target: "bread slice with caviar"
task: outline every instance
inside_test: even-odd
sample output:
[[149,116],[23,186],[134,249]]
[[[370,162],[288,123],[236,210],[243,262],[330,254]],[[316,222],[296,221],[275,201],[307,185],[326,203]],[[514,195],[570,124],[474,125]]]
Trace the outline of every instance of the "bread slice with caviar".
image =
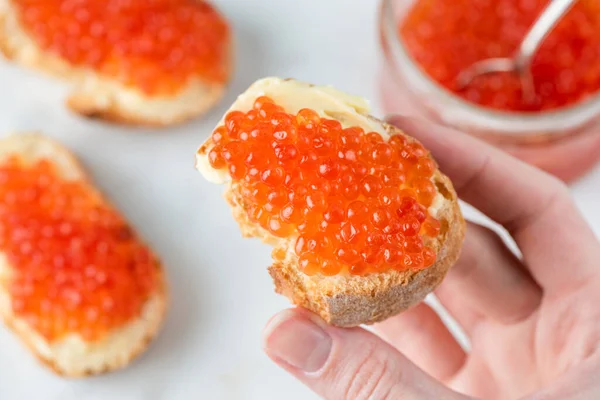
[[439,285],[448,270],[458,258],[464,237],[465,225],[452,184],[438,169],[430,154],[415,140],[398,129],[370,116],[368,103],[364,99],[340,92],[331,87],[316,86],[290,79],[266,78],[256,82],[236,100],[210,137],[197,151],[196,167],[209,181],[226,185],[225,196],[244,237],[257,237],[273,246],[273,264],[268,268],[277,292],[288,297],[292,303],[315,312],[330,324],[345,327],[376,323],[403,311],[422,300]]
[[227,21],[205,1],[156,4],[152,5],[144,0],[123,3],[119,1],[97,2],[89,1],[66,3],[62,1],[27,2],[16,0],[0,0],[0,51],[9,59],[20,65],[40,70],[68,81],[73,87],[67,102],[69,108],[80,115],[119,123],[147,126],[165,126],[180,123],[204,114],[222,98],[231,75],[233,60],[232,39]]
[[83,377],[123,368],[145,351],[163,323],[167,306],[167,291],[162,265],[148,247],[143,244],[127,223],[94,187],[80,165],[68,150],[52,140],[36,133],[21,133],[0,139],[0,317],[43,363],[60,375],[71,377]]

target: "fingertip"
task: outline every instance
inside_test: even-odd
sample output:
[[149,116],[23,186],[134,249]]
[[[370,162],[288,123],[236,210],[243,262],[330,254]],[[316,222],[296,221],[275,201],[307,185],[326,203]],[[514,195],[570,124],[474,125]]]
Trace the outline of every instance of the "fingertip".
[[415,118],[407,115],[399,114],[389,114],[384,117],[384,121],[389,124],[397,127],[402,129],[403,125],[404,125],[412,120],[416,119]]
[[289,308],[280,311],[273,315],[269,319],[263,328],[262,333],[262,347],[266,352],[268,345],[268,341],[276,329],[284,322],[294,318],[302,318],[304,314],[304,310],[297,308]]
[[263,331],[263,349],[272,360],[286,368],[290,367],[305,372],[314,372],[322,368],[329,356],[332,346],[332,340],[320,319],[305,310],[297,309],[288,309],[280,312],[270,319]]
[[413,116],[396,114],[386,116],[385,121],[389,124],[395,126],[407,135],[413,137],[419,141],[435,155],[438,153],[443,153],[446,149],[451,148],[446,142],[450,137],[455,141],[471,140],[471,137],[464,138],[466,135],[456,131],[455,129]]
[[265,346],[265,342],[279,324],[287,319],[292,318],[296,315],[296,310],[292,308],[282,310],[271,316],[263,328],[262,334],[263,340],[263,347]]
[[304,308],[300,307],[292,307],[285,309],[278,312],[269,318],[263,329],[263,335],[264,335],[271,331],[278,321],[289,318],[307,318],[320,325],[325,326],[327,325],[319,316]]
[[383,119],[386,123],[393,124],[393,123],[396,118],[400,118],[403,116],[399,114],[386,114]]

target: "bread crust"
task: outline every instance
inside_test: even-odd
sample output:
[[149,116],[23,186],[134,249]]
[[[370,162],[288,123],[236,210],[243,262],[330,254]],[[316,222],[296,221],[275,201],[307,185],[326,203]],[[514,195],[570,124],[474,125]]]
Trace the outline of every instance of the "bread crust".
[[[361,276],[341,275],[330,277],[320,275],[307,276],[298,269],[298,259],[293,250],[293,239],[278,239],[248,219],[239,187],[234,183],[228,182],[224,197],[231,206],[234,218],[238,223],[244,237],[256,237],[273,246],[286,250],[286,258],[281,262],[274,263],[268,269],[274,283],[276,292],[285,296],[294,304],[305,308],[317,314],[330,324],[342,327],[349,327],[380,322],[407,309],[421,301],[440,284],[449,269],[458,259],[464,238],[466,225],[459,206],[457,195],[450,180],[436,168],[433,180],[439,194],[443,196],[443,203],[436,217],[441,223],[442,229],[440,235],[434,239],[427,238],[426,244],[435,250],[437,257],[436,262],[428,268],[417,271],[392,271]],[[410,142],[419,142],[399,129],[368,115],[370,121],[381,126],[390,135],[402,135]],[[198,149],[198,154],[207,154],[210,145],[206,143]]]
[[[158,262],[156,266],[158,274],[156,290],[147,300],[138,318],[109,333],[98,342],[87,342],[74,332],[55,342],[48,342],[25,322],[13,314],[8,288],[12,270],[4,255],[0,252],[0,315],[7,326],[13,330],[39,360],[59,375],[76,378],[100,374],[123,368],[147,349],[150,343],[159,331],[164,321],[168,302],[167,286],[162,265]],[[41,159],[47,159],[53,163],[64,179],[90,182],[82,167],[71,153],[59,144],[37,133],[20,133],[0,140],[0,162],[13,155],[19,156],[25,163],[29,164]]]
[[[56,55],[42,50],[37,45],[21,27],[11,0],[0,0],[0,50],[6,58],[18,64],[37,70],[73,83],[73,88],[66,102],[67,106],[73,111],[85,117],[129,125],[160,127],[179,124],[206,113],[219,102],[225,93],[228,82],[218,83],[206,81],[199,77],[192,77],[186,85],[173,95],[163,96],[148,96],[135,88],[126,86],[115,80],[97,73],[89,68],[73,66]],[[231,76],[234,62],[233,55],[233,43],[231,39],[227,44],[229,57],[225,61],[229,76]]]

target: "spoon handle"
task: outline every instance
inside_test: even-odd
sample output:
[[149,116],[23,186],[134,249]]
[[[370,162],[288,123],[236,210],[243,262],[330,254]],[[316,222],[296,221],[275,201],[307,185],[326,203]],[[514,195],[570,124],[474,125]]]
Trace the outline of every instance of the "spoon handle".
[[538,49],[548,35],[560,20],[569,10],[577,0],[550,0],[550,3],[538,18],[522,42],[515,57],[515,63],[518,70],[523,70],[528,68]]

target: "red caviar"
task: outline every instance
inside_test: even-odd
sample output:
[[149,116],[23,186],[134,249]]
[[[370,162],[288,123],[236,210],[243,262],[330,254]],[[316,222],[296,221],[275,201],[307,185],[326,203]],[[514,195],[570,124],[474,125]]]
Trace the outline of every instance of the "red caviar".
[[28,167],[14,157],[0,165],[0,249],[13,269],[9,286],[13,312],[48,340],[57,340],[69,333],[77,333],[87,340],[100,340],[108,331],[119,327],[140,315],[141,308],[157,284],[157,261],[149,249],[139,241],[125,221],[101,199],[95,190],[85,183],[65,180],[60,177],[51,163],[44,160]]
[[464,90],[458,90],[456,84],[457,75],[476,61],[488,58],[512,56],[533,23],[550,0],[420,0],[415,3],[400,27],[400,33],[410,54],[427,74],[443,86],[469,101],[486,107],[503,110],[532,112],[559,108],[579,102],[600,90],[600,2],[596,0],[579,0],[546,39],[532,63],[532,72],[536,94],[534,102],[528,102],[522,99],[520,81],[512,74],[496,74],[478,78]]
[[22,24],[39,46],[58,55],[73,65],[91,68],[100,73],[140,89],[148,94],[169,94],[175,92],[187,83],[190,78],[199,77],[205,81],[221,83],[228,78],[229,42],[229,30],[227,22],[208,2],[197,0],[14,0]]
[[[239,186],[243,204],[250,219],[277,237],[295,239],[295,250],[300,268],[308,275],[320,273],[329,277],[346,271],[358,275],[391,270],[423,269],[435,263],[435,251],[424,244],[440,233],[440,224],[427,210],[434,200],[436,189],[431,180],[435,167],[424,148],[416,142],[408,142],[404,137],[396,136],[387,141],[377,132],[365,132],[359,127],[343,128],[338,121],[321,117],[313,110],[303,109],[294,114],[288,113],[271,99],[263,96],[256,99],[252,111],[229,111],[221,125],[212,134],[212,148],[208,154],[211,165],[218,169],[228,169],[233,180]],[[280,250],[272,254],[277,261],[285,257]]]

